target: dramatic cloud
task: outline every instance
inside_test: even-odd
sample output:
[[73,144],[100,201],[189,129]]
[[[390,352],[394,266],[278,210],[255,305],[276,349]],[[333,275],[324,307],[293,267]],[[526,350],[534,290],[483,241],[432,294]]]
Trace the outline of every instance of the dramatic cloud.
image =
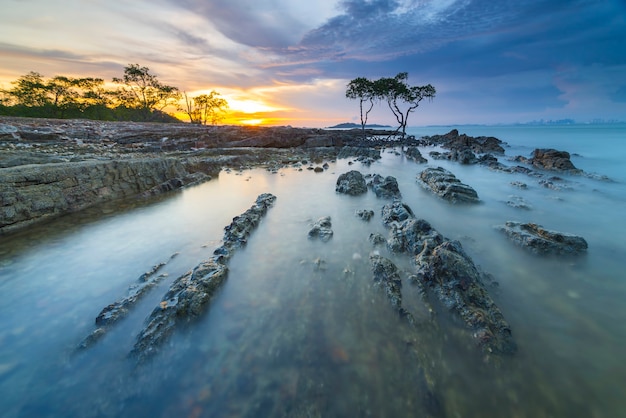
[[437,98],[419,109],[419,123],[499,122],[572,117],[578,119],[611,118],[626,114],[625,88],[626,84],[626,3],[621,0],[326,0],[299,2],[288,0],[163,0],[124,2],[69,0],[59,3],[42,0],[8,0],[0,17],[0,78],[6,81],[32,70],[48,75],[82,73],[107,79],[118,75],[128,62],[149,66],[163,81],[191,92],[216,88],[238,98],[248,95],[278,108],[285,119],[290,114],[303,123],[330,117],[352,118],[357,110],[344,96],[346,82],[358,76],[376,78],[408,71],[411,84],[434,84],[438,91]]

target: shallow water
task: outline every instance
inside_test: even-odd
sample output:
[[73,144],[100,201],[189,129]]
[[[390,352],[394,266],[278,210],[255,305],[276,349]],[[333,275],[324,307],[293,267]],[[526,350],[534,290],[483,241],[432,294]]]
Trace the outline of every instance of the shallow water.
[[[238,173],[222,172],[218,179],[154,201],[104,206],[60,219],[0,242],[0,389],[0,408],[7,417],[72,416],[351,416],[547,417],[552,416],[615,417],[626,411],[623,389],[626,373],[622,355],[626,341],[623,269],[626,257],[625,188],[623,171],[616,168],[619,153],[581,146],[576,152],[554,140],[554,147],[579,153],[573,162],[581,168],[619,180],[613,183],[579,176],[562,176],[565,189],[557,191],[542,188],[534,177],[494,172],[482,167],[431,160],[428,166],[442,166],[476,189],[483,203],[473,206],[453,206],[437,198],[417,184],[414,177],[424,168],[388,150],[370,168],[341,159],[321,174],[285,167],[277,175],[258,169]],[[356,198],[334,193],[337,176],[351,169],[397,177],[404,202],[448,238],[460,240],[473,261],[500,283],[491,293],[512,328],[519,353],[499,359],[485,358],[463,326],[437,305],[435,324],[409,281],[403,283],[404,301],[421,324],[415,329],[400,321],[379,288],[374,287],[367,257],[374,250],[367,238],[372,231],[386,234],[379,217],[384,202],[370,193]],[[174,279],[213,253],[232,217],[243,212],[265,191],[278,198],[248,242],[230,261],[228,279],[204,316],[177,331],[151,362],[139,365],[128,355],[145,320]],[[583,236],[589,243],[588,255],[573,259],[536,257],[510,244],[493,226],[509,220],[537,222],[544,227]],[[178,253],[162,270],[169,275],[94,347],[76,354],[74,347],[95,328],[93,321],[102,308],[123,296],[144,271]],[[498,135],[483,127],[483,131],[458,130],[473,135],[495,135],[508,142],[507,155],[529,154],[537,131],[504,130]],[[327,243],[306,239],[311,223],[326,214],[332,217],[334,237]],[[511,195],[521,196],[533,207],[529,211],[505,205]],[[412,271],[407,259],[376,248],[407,272]],[[373,209],[377,215],[368,223],[354,216],[355,209]],[[527,190],[510,185],[513,180],[527,183]]]

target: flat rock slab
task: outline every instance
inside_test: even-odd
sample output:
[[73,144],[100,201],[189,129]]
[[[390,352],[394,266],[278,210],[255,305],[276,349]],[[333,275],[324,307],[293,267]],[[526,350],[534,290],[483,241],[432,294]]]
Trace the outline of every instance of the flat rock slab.
[[536,254],[545,255],[578,255],[586,252],[588,245],[585,239],[579,236],[545,229],[541,226],[533,223],[524,223],[509,221],[502,225],[495,227],[503,232],[516,244]]
[[440,167],[435,168],[428,168],[421,172],[418,178],[425,186],[437,195],[446,200],[452,203],[479,203],[478,193],[470,186],[462,183],[457,179],[453,173]]

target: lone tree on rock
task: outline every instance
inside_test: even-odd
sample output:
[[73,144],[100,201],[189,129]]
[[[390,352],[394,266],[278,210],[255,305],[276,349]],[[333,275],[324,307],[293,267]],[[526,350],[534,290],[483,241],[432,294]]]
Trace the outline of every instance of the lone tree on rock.
[[[372,109],[374,102],[378,100],[385,101],[396,119],[399,125],[395,132],[401,132],[403,138],[406,134],[406,129],[409,116],[419,105],[422,100],[427,98],[431,99],[435,97],[436,91],[434,87],[430,84],[423,86],[411,86],[407,83],[408,77],[408,72],[402,72],[391,78],[383,78],[373,81],[360,77],[353,80],[348,84],[348,88],[346,92],[346,97],[360,100],[361,120],[363,130],[369,113]],[[369,106],[365,112],[363,112],[363,104],[369,101]]]

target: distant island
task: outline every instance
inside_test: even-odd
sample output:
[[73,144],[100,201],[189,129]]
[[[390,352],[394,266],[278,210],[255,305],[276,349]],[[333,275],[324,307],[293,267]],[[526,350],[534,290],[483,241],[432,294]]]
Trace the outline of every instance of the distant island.
[[[361,128],[361,124],[351,123],[342,123],[326,128],[329,129],[346,129],[357,128]],[[370,124],[366,124],[364,128],[389,128],[392,126],[386,125]]]

